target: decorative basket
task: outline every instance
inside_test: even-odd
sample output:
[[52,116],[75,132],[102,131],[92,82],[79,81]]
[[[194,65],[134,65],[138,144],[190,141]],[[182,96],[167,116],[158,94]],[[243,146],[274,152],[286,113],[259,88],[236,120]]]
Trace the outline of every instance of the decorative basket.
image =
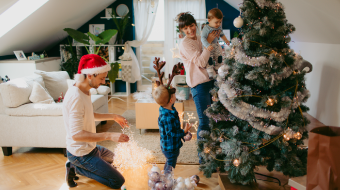
[[185,83],[178,83],[176,86],[178,94],[179,93],[182,91],[184,91],[185,96],[185,100],[188,100],[189,99],[190,91],[190,87]]
[[132,79],[132,61],[121,61],[122,73],[121,77],[123,81],[131,81]]

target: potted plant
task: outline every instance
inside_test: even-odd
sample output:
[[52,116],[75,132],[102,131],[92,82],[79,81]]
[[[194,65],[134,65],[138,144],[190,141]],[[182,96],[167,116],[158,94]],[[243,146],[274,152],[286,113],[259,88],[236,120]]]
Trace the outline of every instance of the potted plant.
[[[87,50],[88,54],[90,54],[90,52],[87,47],[86,45],[90,45],[90,41],[89,43],[90,38],[94,41],[96,45],[99,45],[94,54],[98,54],[101,46],[102,45],[108,42],[112,37],[113,36],[117,34],[117,30],[112,29],[106,30],[101,33],[97,36],[89,32],[88,31],[87,35],[79,31],[75,30],[71,28],[65,28],[64,31],[66,31],[72,38],[80,43],[83,43],[86,50]],[[118,75],[119,68],[119,64],[117,62],[115,63],[109,63],[111,67],[111,69],[108,73],[109,80],[113,83],[114,83]],[[106,58],[102,57],[106,62],[109,62]],[[71,56],[77,58],[76,54],[75,56]],[[78,64],[79,63],[79,59],[77,63]]]
[[117,28],[118,32],[118,36],[117,40],[116,40],[118,44],[124,44],[124,40],[125,30],[129,22],[129,18],[130,12],[125,15],[125,16],[120,19],[117,18],[117,15],[113,8],[111,14],[111,16],[113,21]]
[[73,51],[72,44],[68,37],[69,46],[64,45],[64,50],[71,54],[70,58],[66,59],[65,57],[65,62],[62,62],[60,66],[62,71],[66,71],[69,75],[72,80],[74,78],[74,74],[77,73],[78,69],[78,65],[80,60],[79,59],[75,51]]

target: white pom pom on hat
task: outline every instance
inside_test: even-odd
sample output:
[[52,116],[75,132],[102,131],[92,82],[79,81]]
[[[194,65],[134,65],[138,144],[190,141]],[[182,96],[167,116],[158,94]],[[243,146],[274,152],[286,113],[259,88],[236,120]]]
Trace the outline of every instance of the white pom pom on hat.
[[107,72],[111,70],[111,66],[104,61],[99,55],[93,54],[89,54],[82,56],[82,57],[79,63],[77,75],[75,73],[74,80],[78,82],[82,82],[86,79],[85,78],[84,74],[99,74]]

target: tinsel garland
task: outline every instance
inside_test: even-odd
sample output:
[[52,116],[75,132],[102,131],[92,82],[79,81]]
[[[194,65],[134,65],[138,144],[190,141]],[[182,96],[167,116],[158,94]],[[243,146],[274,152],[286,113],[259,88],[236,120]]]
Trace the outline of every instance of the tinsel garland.
[[235,60],[240,63],[252,66],[261,66],[261,65],[269,63],[270,61],[266,56],[254,57],[249,57],[244,53],[246,52],[242,51],[243,47],[241,41],[237,38],[233,38],[232,41],[233,46],[230,51],[227,55],[227,58],[230,58],[235,57]]
[[[229,52],[227,58],[232,59],[230,58],[235,58],[235,59],[238,63],[253,66],[261,66],[270,63],[272,63],[271,59],[273,59],[277,57],[277,52],[272,52],[268,58],[265,56],[255,57],[251,57],[247,56],[245,52],[243,51],[243,47],[241,41],[237,38],[233,38],[232,41],[233,46]],[[282,72],[278,73],[274,73],[270,75],[264,74],[264,79],[271,82],[271,86],[269,87],[274,87],[272,86],[277,85],[284,79],[287,78],[293,74],[294,74],[294,71],[302,71],[301,65],[302,65],[304,61],[303,58],[299,55],[298,54],[295,58],[294,64],[291,66],[287,66],[282,69]],[[249,80],[256,80],[258,76],[252,72],[247,73],[244,77]],[[283,49],[282,52],[294,52],[294,50],[287,49]],[[279,56],[279,62],[285,62],[284,60],[284,56]],[[225,76],[227,72],[224,71],[222,76],[219,71],[219,73],[221,77]]]
[[[283,128],[272,125],[266,127],[263,122],[262,122],[255,118],[269,118],[275,120],[273,121],[282,122],[286,120],[291,112],[292,108],[294,109],[298,107],[305,99],[305,97],[309,96],[309,91],[304,89],[303,93],[297,92],[296,96],[294,99],[292,107],[288,108],[282,108],[280,112],[271,112],[254,106],[243,101],[239,102],[235,106],[231,98],[236,97],[237,94],[235,90],[230,87],[228,80],[223,84],[221,85],[218,94],[220,102],[223,104],[228,111],[237,117],[243,120],[248,121],[251,126],[255,128],[268,134],[273,135],[279,134]],[[282,100],[287,101],[291,101],[290,97],[283,97]]]

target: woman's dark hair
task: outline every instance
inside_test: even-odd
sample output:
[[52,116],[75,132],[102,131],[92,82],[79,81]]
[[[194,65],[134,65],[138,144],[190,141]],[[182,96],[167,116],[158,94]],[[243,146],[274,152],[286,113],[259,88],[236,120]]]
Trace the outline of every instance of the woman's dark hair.
[[197,25],[196,20],[194,18],[190,13],[181,13],[178,15],[178,19],[177,20],[179,25],[177,26],[179,26],[179,30],[180,30],[186,26],[190,26],[191,24],[195,23],[196,27]]

